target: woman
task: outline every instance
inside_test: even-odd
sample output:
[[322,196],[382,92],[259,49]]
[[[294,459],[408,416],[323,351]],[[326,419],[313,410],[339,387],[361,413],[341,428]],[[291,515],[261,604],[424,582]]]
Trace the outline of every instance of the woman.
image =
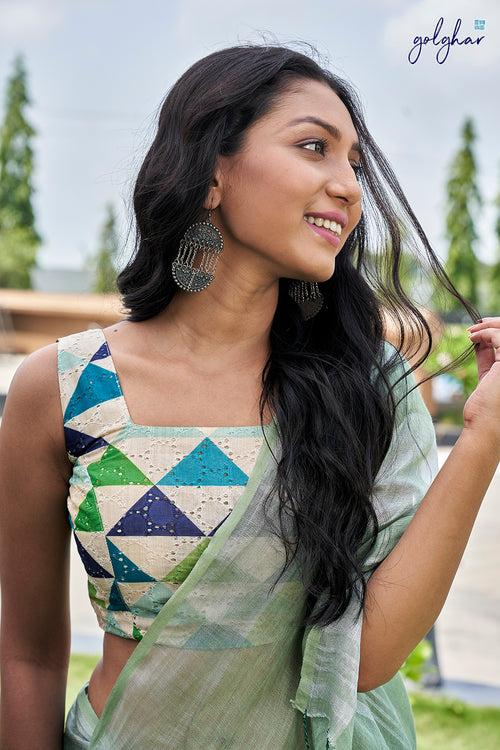
[[140,169],[134,192],[137,238],[135,254],[117,278],[127,318],[109,328],[81,331],[31,353],[17,370],[8,395],[1,432],[2,520],[2,747],[60,747],[69,654],[68,553],[71,530],[89,577],[89,594],[104,634],[103,657],[68,712],[63,745],[67,748],[357,748],[415,748],[414,723],[398,668],[434,622],[445,600],[500,453],[500,376],[499,372],[500,318],[486,319],[475,330],[480,383],[465,406],[463,432],[439,474],[432,421],[404,357],[384,340],[383,306],[427,334],[432,345],[430,328],[400,284],[401,237],[420,237],[436,278],[477,319],[480,315],[459,295],[437,260],[388,163],[369,135],[353,88],[306,55],[281,46],[248,45],[219,50],[192,65],[172,87],[162,107],[156,136]]

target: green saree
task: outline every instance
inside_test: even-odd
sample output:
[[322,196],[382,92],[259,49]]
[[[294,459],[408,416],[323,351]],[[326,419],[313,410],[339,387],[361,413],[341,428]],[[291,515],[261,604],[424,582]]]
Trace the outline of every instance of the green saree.
[[[172,750],[294,750],[304,748],[319,750],[397,750],[416,749],[415,726],[404,683],[399,672],[387,683],[366,693],[357,693],[362,618],[353,619],[358,603],[354,598],[342,618],[326,628],[300,628],[297,624],[304,613],[306,598],[295,559],[269,594],[285,561],[284,550],[264,514],[262,501],[269,491],[280,449],[276,422],[265,427],[266,437],[243,493],[231,513],[212,538],[181,585],[166,602],[124,666],[110,694],[89,745],[98,750],[144,750],[151,747]],[[376,478],[373,500],[381,528],[365,566],[381,562],[390,552],[407,527],[438,470],[434,424],[417,388],[398,407],[392,443]],[[408,365],[401,355],[389,378],[396,379]],[[276,504],[267,506],[274,529],[277,524]],[[394,389],[399,400],[405,379]],[[410,387],[416,383],[411,373],[405,380]],[[385,353],[397,351],[386,342]]]

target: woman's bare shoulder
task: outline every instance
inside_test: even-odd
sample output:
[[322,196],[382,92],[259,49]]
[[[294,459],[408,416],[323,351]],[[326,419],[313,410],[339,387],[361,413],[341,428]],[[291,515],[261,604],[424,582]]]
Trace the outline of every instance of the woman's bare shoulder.
[[53,342],[32,352],[25,357],[15,371],[8,390],[2,418],[3,429],[16,432],[19,436],[23,431],[27,439],[29,434],[41,442],[47,441],[47,449],[53,453],[55,460],[59,458],[62,467],[66,467],[69,472],[70,464],[66,451],[61,400],[58,375],[58,342]]

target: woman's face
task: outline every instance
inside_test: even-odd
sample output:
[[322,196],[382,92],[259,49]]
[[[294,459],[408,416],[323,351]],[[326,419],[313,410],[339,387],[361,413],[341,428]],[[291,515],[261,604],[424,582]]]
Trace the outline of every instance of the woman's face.
[[[224,255],[229,263],[234,251],[240,261],[263,261],[259,265],[274,276],[302,279],[310,281],[326,281],[334,272],[336,256],[361,218],[361,188],[355,171],[361,155],[354,146],[357,136],[348,110],[333,90],[325,84],[311,80],[300,82],[296,92],[284,93],[277,108],[249,128],[244,148],[235,156],[221,157],[216,175],[220,181],[219,201],[212,215],[213,221],[222,231],[225,241]],[[304,217],[312,213],[322,214],[338,210],[345,221],[338,243],[333,244],[321,233],[313,230]],[[340,132],[340,140],[321,125],[310,122],[291,122],[306,117],[320,118]],[[326,139],[324,147],[319,139]]]

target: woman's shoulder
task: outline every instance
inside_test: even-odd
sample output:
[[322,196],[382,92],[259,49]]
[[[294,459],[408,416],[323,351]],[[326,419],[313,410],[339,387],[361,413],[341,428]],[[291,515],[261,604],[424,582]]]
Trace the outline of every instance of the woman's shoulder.
[[58,342],[53,342],[37,349],[30,353],[21,361],[14,374],[8,389],[2,417],[3,430],[16,435],[19,440],[23,440],[23,433],[40,442],[46,442],[48,447],[56,448],[56,455],[60,455],[64,464],[66,460],[65,442],[61,411],[58,371]]

